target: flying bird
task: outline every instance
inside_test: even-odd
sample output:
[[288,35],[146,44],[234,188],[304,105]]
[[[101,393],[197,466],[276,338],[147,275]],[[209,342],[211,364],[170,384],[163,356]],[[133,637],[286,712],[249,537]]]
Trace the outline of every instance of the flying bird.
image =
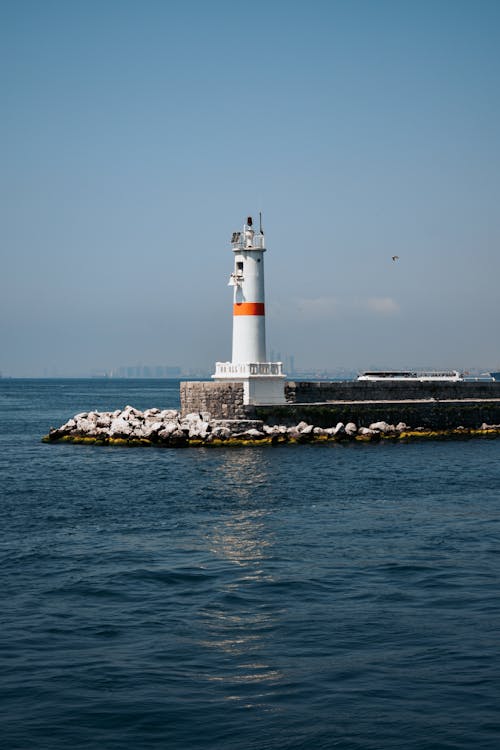
[[399,256],[398,255],[394,255],[393,257],[392,255],[392,260],[394,261],[399,260]]

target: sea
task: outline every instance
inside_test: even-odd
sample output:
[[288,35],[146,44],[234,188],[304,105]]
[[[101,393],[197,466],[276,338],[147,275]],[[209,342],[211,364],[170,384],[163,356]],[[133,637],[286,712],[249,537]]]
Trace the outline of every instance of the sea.
[[0,486],[2,527],[0,553],[0,744],[3,750],[192,750],[278,750],[497,749],[500,745],[500,439],[398,444],[334,444],[249,447],[131,448],[41,443],[42,436],[80,411],[179,406],[179,380],[34,380],[0,379]]

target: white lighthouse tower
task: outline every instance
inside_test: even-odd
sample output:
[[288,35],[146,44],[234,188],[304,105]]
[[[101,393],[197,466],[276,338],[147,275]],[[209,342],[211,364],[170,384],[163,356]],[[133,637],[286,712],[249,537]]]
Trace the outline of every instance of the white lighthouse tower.
[[217,362],[213,379],[219,381],[244,382],[244,404],[278,404],[285,403],[284,388],[284,376],[281,362],[272,363],[267,361],[265,331],[264,262],[265,244],[262,226],[256,232],[253,226],[252,218],[248,217],[242,231],[233,233],[231,243],[234,256],[234,268],[228,283],[234,288],[233,317],[232,362]]

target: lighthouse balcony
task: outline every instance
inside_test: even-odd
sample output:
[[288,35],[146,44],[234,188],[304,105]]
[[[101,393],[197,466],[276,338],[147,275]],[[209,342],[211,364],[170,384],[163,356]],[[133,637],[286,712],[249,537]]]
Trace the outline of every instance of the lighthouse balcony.
[[243,384],[243,405],[284,404],[285,400],[284,382],[286,377],[283,371],[282,362],[235,363],[229,362],[217,362],[215,372],[212,376],[213,381],[239,382]]
[[234,251],[251,250],[259,250],[266,251],[265,245],[264,234],[260,233],[251,237],[246,236],[245,233],[239,232],[234,232],[232,238],[231,243]]
[[215,374],[211,377],[228,379],[235,378],[262,377],[285,377],[283,370],[283,364],[279,362],[240,363],[224,362],[216,362],[216,369]]

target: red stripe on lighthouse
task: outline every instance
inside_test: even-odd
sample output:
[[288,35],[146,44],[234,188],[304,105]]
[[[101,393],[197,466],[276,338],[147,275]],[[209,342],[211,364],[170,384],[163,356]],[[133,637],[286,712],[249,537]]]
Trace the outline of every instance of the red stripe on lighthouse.
[[239,315],[254,316],[265,316],[265,307],[264,303],[256,302],[240,302],[238,303],[234,303],[233,310],[233,315],[235,316]]

